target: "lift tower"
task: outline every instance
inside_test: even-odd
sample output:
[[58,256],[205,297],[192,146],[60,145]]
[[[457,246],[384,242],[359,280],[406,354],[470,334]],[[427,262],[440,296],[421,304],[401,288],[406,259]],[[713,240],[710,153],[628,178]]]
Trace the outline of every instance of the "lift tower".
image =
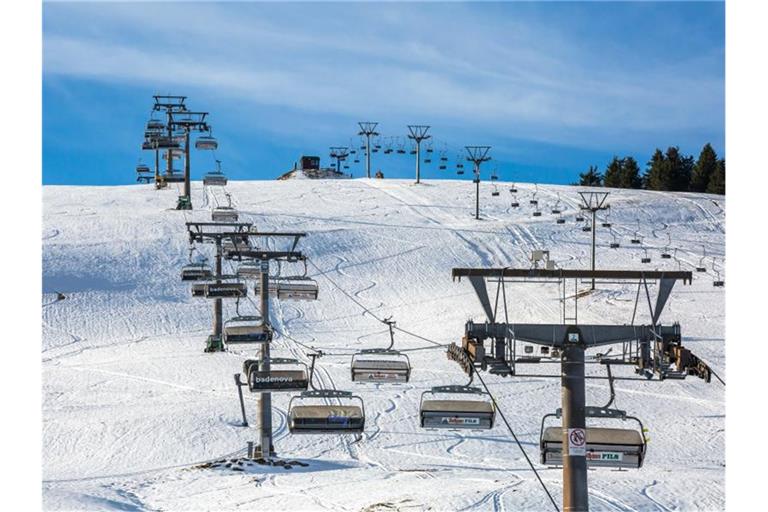
[[[597,192],[592,191],[588,192],[579,192],[582,202],[580,206],[581,210],[587,211],[591,212],[591,232],[592,236],[591,255],[591,269],[594,273],[596,262],[596,212],[602,210],[607,210],[610,206],[605,204],[609,192]],[[591,290],[595,290],[595,278],[591,279]]]
[[[247,234],[257,240],[254,248],[236,248],[225,253],[225,258],[229,260],[248,261],[259,265],[258,283],[260,310],[262,320],[269,334],[265,343],[261,343],[261,348],[258,367],[259,372],[270,373],[270,346],[272,329],[270,324],[269,307],[270,286],[269,281],[269,263],[274,260],[289,262],[299,262],[305,259],[301,252],[297,250],[297,244],[307,233],[289,232],[266,232],[262,233],[252,227]],[[271,392],[261,392],[259,401],[260,433],[260,443],[256,448],[256,456],[267,457],[275,455],[272,432],[272,419]],[[278,240],[288,240],[288,247],[281,251],[275,251],[264,249],[269,245],[277,245]]]
[[489,146],[464,146],[469,155],[467,160],[474,163],[474,178],[473,180],[476,185],[476,212],[475,219],[479,221],[479,197],[480,175],[480,165],[484,162],[489,160],[492,158],[487,155],[491,147]]
[[378,124],[377,122],[359,122],[360,131],[358,133],[359,136],[366,136],[366,166],[367,178],[371,177],[371,171],[370,167],[371,159],[371,136],[377,136],[380,134],[375,131]]
[[[185,112],[187,109],[185,102],[187,97],[176,95],[153,95],[154,100],[153,111],[164,112],[166,115],[166,146],[166,175],[173,173],[173,130],[171,126],[171,115],[175,112]],[[159,151],[160,141],[154,140],[155,160],[155,171],[156,187],[160,188],[159,163]]]
[[[489,268],[453,268],[453,279],[467,278],[474,289],[487,318],[483,323],[467,322],[461,348],[452,343],[448,352],[449,358],[459,361],[468,357],[473,369],[488,370],[493,374],[513,377],[560,378],[562,407],[556,414],[562,421],[563,511],[584,512],[588,510],[587,466],[589,445],[586,417],[626,419],[626,413],[614,408],[585,406],[585,379],[605,377],[585,376],[585,351],[590,348],[611,345],[619,345],[620,355],[597,354],[595,364],[633,366],[638,377],[623,380],[659,381],[684,378],[693,374],[709,382],[712,370],[682,345],[680,324],[660,325],[659,318],[677,280],[690,285],[693,273],[680,271],[597,270]],[[644,288],[649,311],[649,323],[636,326],[634,312],[631,324],[535,324],[511,322],[508,317],[506,286],[513,283],[529,284],[554,283],[566,287],[566,280],[600,279],[603,285],[638,283],[635,313],[640,300],[640,291]],[[519,366],[525,368],[545,361],[540,357],[518,357],[516,348],[518,341],[548,347],[547,353],[557,351],[558,355],[549,357],[548,362],[556,362],[560,357],[560,375],[517,371]],[[486,280],[490,280],[497,291],[495,301],[490,299]],[[648,284],[659,284],[654,306]],[[503,312],[497,311],[501,300]],[[488,339],[491,347],[484,345]]]
[[349,147],[330,147],[330,157],[336,160],[336,169],[338,172],[342,172],[341,162],[345,161],[349,154]]
[[[252,227],[252,223],[200,222],[186,222],[190,244],[199,243],[215,244],[215,265],[213,279],[215,284],[221,284],[224,280],[237,279],[236,275],[225,275],[222,271],[222,258],[224,254],[222,241],[227,240],[231,241],[233,246],[248,244],[248,235]],[[224,351],[222,339],[223,321],[222,298],[215,298],[213,302],[213,320],[212,333],[208,338],[205,351],[210,352]]]
[[410,132],[407,138],[414,140],[416,145],[416,184],[420,183],[420,165],[421,161],[420,152],[420,143],[424,140],[431,138],[431,136],[426,134],[430,127],[427,125],[407,125]]
[[178,198],[176,210],[192,210],[191,193],[190,162],[190,131],[209,132],[211,127],[206,123],[205,119],[208,114],[207,112],[191,112],[186,110],[182,112],[171,112],[170,115],[169,129],[181,129],[184,134],[185,167],[184,172],[184,190],[183,195]]

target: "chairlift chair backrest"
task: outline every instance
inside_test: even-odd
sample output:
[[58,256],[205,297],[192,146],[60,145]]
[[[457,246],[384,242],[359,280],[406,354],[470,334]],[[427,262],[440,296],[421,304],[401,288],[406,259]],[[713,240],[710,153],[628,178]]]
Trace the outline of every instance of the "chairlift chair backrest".
[[[315,280],[308,277],[295,277],[291,278],[285,278],[269,279],[268,294],[272,297],[282,300],[317,300],[318,296],[318,286]],[[259,296],[261,291],[259,281],[256,281],[254,288],[254,293]]]
[[270,370],[266,371],[259,370],[259,360],[246,360],[243,366],[250,392],[272,392],[303,391],[308,389],[309,382],[307,365],[295,359],[275,358],[269,358]]
[[396,350],[386,349],[365,349],[353,355],[351,363],[351,381],[356,382],[376,382],[407,383],[410,377],[411,367],[408,356]]
[[207,186],[226,186],[228,182],[226,175],[219,169],[218,170],[209,172],[205,174],[203,180],[203,184]]
[[215,299],[220,298],[241,298],[247,296],[247,288],[244,283],[205,283],[203,290],[203,295],[207,298],[211,298]]
[[236,222],[238,219],[238,212],[234,208],[226,206],[217,206],[212,211],[211,217],[213,221],[228,222]]
[[155,119],[151,119],[147,122],[146,129],[149,131],[159,131],[164,130],[167,128],[165,123],[159,120]]
[[195,148],[198,150],[216,150],[218,147],[218,142],[213,136],[209,135],[202,135],[196,139],[195,144]]
[[261,316],[236,316],[225,321],[223,328],[223,340],[225,344],[256,344],[269,342],[272,338],[272,330],[263,320]]

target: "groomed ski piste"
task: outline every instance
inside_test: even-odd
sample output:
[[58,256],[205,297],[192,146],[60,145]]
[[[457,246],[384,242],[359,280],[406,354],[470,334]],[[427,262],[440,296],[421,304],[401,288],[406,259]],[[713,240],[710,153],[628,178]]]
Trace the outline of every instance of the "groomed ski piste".
[[[547,249],[559,268],[589,268],[591,235],[575,222],[580,187],[517,184],[520,208],[510,208],[509,183],[497,183],[501,196],[492,197],[493,183],[481,184],[482,221],[474,221],[474,186],[468,181],[350,180],[231,181],[226,187],[242,219],[265,231],[307,231],[301,250],[310,258],[309,273],[320,285],[319,300],[311,302],[271,302],[271,321],[277,332],[271,355],[304,359],[310,347],[326,352],[315,375],[322,387],[353,391],[365,400],[366,424],[363,436],[289,434],[285,419],[290,393],[272,393],[275,447],[280,458],[304,463],[291,468],[256,465],[241,470],[205,467],[205,462],[244,457],[247,441],[258,441],[257,395],[244,390],[250,427],[243,428],[233,376],[256,351],[243,348],[217,353],[203,353],[212,320],[210,301],[191,297],[189,283],[180,282],[179,271],[189,258],[185,220],[210,221],[210,209],[224,200],[224,190],[193,182],[193,212],[174,211],[178,189],[155,190],[153,185],[110,187],[44,186],[43,274],[43,497],[46,510],[170,510],[391,511],[552,510],[552,505],[502,422],[484,432],[427,430],[419,427],[420,394],[434,385],[465,384],[468,377],[445,354],[445,348],[397,330],[396,348],[408,351],[414,371],[407,384],[363,384],[350,382],[350,358],[359,349],[387,346],[387,328],[375,319],[392,316],[400,329],[443,344],[460,341],[467,319],[486,320],[469,282],[452,282],[452,267],[491,266],[529,267],[531,249]],[[615,405],[642,419],[650,437],[645,465],[636,471],[589,470],[590,509],[618,511],[722,510],[725,506],[724,465],[725,394],[723,385],[690,377],[682,381],[617,381]],[[611,250],[608,230],[597,227],[597,268],[694,270],[692,285],[677,284],[660,322],[681,322],[684,344],[725,379],[724,288],[713,287],[713,256],[724,280],[725,205],[723,196],[610,189],[611,221],[622,246]],[[539,464],[538,441],[542,416],[560,407],[560,381],[554,378],[505,378],[485,373],[483,377],[556,501],[562,502],[561,470]],[[579,300],[579,323],[630,323],[637,286],[603,287]],[[559,323],[561,308],[556,284],[514,287],[509,321]],[[587,380],[587,404],[603,405],[609,395],[605,380]],[[566,224],[557,224],[550,210],[559,196]],[[529,201],[536,190],[542,215],[534,218]],[[537,371],[558,375],[558,365],[540,365]],[[233,301],[224,301],[224,319],[235,314]],[[632,367],[615,367],[616,376],[633,376]],[[659,258],[670,239],[675,258]],[[706,247],[706,273],[695,272]],[[589,365],[587,374],[604,375],[598,365]],[[638,323],[648,320],[647,309],[640,308]],[[652,263],[640,263],[646,247]],[[641,236],[641,246],[629,243],[633,236]],[[240,310],[255,311],[247,300]]]

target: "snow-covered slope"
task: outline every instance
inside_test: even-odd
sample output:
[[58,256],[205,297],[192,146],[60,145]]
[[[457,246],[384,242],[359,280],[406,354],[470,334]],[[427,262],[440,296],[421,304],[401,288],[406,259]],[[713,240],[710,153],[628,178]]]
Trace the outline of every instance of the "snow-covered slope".
[[[301,247],[311,259],[309,274],[320,284],[320,300],[311,303],[273,302],[272,321],[278,330],[305,345],[325,350],[318,376],[324,386],[353,390],[364,398],[368,418],[364,438],[356,444],[351,436],[289,436],[286,426],[287,395],[274,395],[277,452],[283,457],[308,462],[309,467],[289,469],[261,467],[248,472],[192,468],[198,463],[244,452],[247,440],[257,440],[256,395],[246,397],[251,428],[242,428],[233,376],[252,352],[202,353],[211,322],[210,304],[190,297],[188,284],[179,281],[179,269],[187,260],[186,219],[209,220],[209,210],[224,194],[193,183],[194,212],[173,211],[177,190],[155,191],[153,187],[44,187],[43,280],[43,492],[46,509],[187,510],[549,510],[548,500],[502,423],[485,433],[428,432],[417,427],[420,393],[434,385],[466,382],[464,374],[438,350],[411,351],[412,381],[403,385],[353,385],[348,378],[351,352],[387,343],[386,330],[363,307],[380,317],[391,315],[406,330],[443,343],[460,340],[467,318],[485,318],[468,282],[451,282],[452,266],[527,265],[531,248],[548,249],[561,268],[587,268],[590,238],[573,219],[578,207],[576,187],[538,186],[542,217],[531,217],[533,185],[518,184],[520,209],[511,209],[508,184],[499,184],[500,197],[491,197],[492,184],[483,184],[483,221],[473,220],[474,188],[469,182],[437,181],[417,185],[397,180],[293,180],[262,182],[230,182],[227,188],[243,217],[264,230],[298,230],[310,233]],[[692,378],[681,382],[617,382],[617,405],[642,418],[651,437],[645,468],[629,472],[589,471],[591,507],[595,510],[716,510],[724,508],[724,387]],[[598,228],[598,268],[694,268],[706,246],[708,273],[694,273],[693,284],[676,288],[661,321],[681,321],[685,343],[724,377],[724,289],[713,287],[712,257],[724,268],[724,200],[719,196],[612,190],[610,218],[622,247],[611,250],[607,230]],[[531,458],[537,461],[540,418],[560,406],[558,379],[510,379],[487,375],[487,381]],[[635,291],[634,287],[603,289],[579,301],[579,322],[629,322]],[[560,307],[555,286],[518,287],[510,314],[515,321],[559,322]],[[284,336],[277,336],[272,355],[302,357],[307,348]],[[604,381],[588,382],[588,402],[603,404],[608,394]],[[546,483],[560,501],[560,470],[539,467]],[[398,348],[431,347],[421,339],[397,333]],[[643,249],[628,242],[638,229],[653,263],[641,265]],[[558,226],[549,212],[559,195],[567,222]],[[676,259],[659,259],[670,235]],[[225,316],[234,314],[234,305],[225,304]],[[55,290],[68,298],[56,302]]]

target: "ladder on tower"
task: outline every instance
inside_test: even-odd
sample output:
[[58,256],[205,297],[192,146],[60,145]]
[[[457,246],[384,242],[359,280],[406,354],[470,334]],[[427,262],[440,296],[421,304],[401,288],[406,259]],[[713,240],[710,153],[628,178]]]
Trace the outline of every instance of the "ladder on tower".
[[[567,295],[566,285],[567,281],[563,279],[558,283],[561,289],[561,296],[560,300],[562,309],[561,318],[561,324],[576,325],[578,322],[578,300],[579,296],[578,287],[578,280],[574,278],[574,293],[571,297]],[[568,303],[571,298],[573,302],[573,307],[569,311]]]

